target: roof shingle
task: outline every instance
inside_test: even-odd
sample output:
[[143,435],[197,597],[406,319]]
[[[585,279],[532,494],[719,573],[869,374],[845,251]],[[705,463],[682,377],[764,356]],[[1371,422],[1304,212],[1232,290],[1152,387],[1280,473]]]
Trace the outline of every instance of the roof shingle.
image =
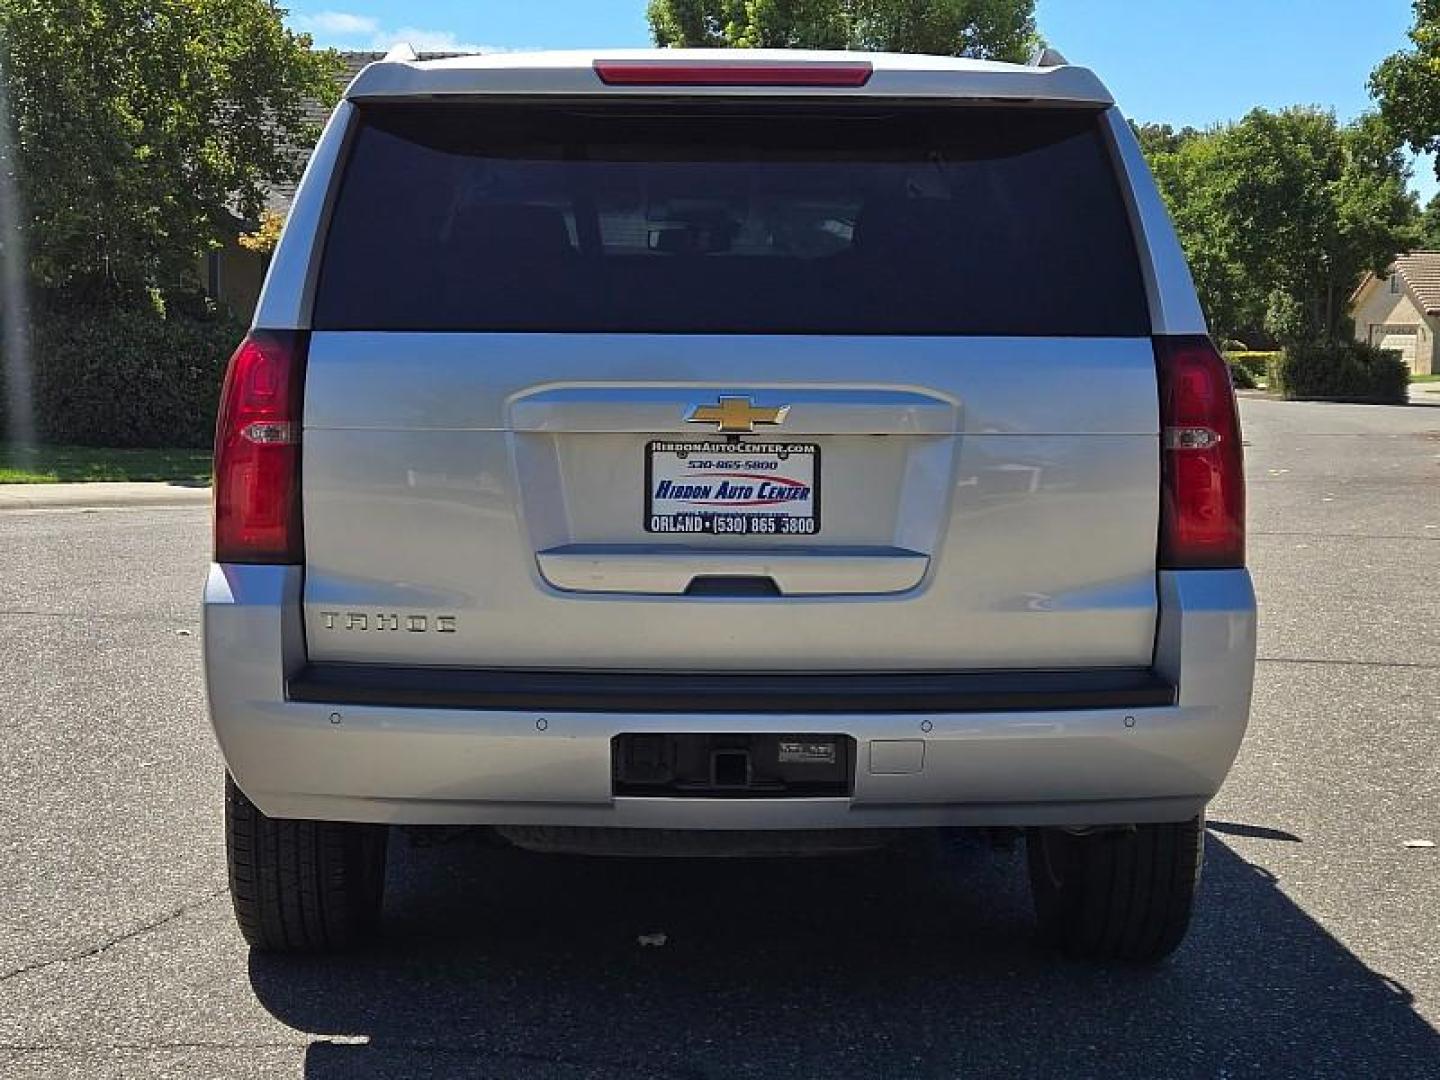
[[1440,315],[1440,251],[1417,251],[1397,256],[1393,269],[1410,289],[1427,315]]

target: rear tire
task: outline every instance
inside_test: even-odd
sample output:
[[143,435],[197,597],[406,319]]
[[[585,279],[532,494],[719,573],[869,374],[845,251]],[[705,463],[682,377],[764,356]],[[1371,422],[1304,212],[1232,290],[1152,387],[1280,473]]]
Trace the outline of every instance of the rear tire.
[[1031,889],[1043,938],[1072,956],[1093,960],[1156,963],[1174,951],[1186,935],[1200,874],[1204,839],[1203,818],[1180,823],[1144,824],[1130,828],[1078,834],[1059,829],[1032,829],[1026,836]]
[[380,825],[270,818],[264,814],[241,792],[227,772],[225,781],[226,831],[229,884],[236,918],[245,940],[255,949],[273,952],[325,952],[349,949],[367,939],[378,923],[383,898],[387,827]]

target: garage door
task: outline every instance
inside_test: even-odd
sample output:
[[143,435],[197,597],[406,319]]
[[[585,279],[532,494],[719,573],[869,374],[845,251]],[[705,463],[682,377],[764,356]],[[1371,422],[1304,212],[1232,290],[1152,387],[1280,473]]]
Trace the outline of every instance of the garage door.
[[1396,351],[1409,368],[1414,372],[1418,341],[1417,330],[1413,328],[1384,327],[1377,330],[1373,338],[1380,349]]

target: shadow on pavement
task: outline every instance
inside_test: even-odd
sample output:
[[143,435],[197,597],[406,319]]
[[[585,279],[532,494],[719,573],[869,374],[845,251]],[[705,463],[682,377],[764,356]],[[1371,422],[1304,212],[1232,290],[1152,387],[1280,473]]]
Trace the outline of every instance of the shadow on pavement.
[[1273,840],[1294,843],[1303,843],[1302,838],[1290,832],[1268,827],[1212,820],[1207,820],[1207,829],[1212,833],[1218,833],[1226,835],[1235,835],[1267,840]]
[[[1435,1076],[1440,1064],[1440,1035],[1414,1011],[1407,990],[1368,968],[1282,894],[1271,877],[1210,836],[1203,899],[1190,938],[1172,962],[1156,970],[1099,969],[1061,960],[1034,944],[1021,852],[996,854],[973,839],[939,836],[894,853],[803,861],[591,860],[490,848],[472,833],[448,844],[419,848],[397,833],[392,846],[385,942],[367,953],[339,959],[295,960],[251,954],[251,982],[264,1007],[290,1026],[331,1036],[308,1047],[305,1075],[313,1080],[409,1075],[497,1077],[860,1077],[1005,1075],[1148,1076]],[[641,947],[639,934],[665,933],[663,947]]]

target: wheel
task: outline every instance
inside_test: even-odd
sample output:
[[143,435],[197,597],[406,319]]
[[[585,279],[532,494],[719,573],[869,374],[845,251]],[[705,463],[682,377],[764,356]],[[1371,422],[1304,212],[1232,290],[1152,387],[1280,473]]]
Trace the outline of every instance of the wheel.
[[1134,827],[1077,834],[1059,828],[1033,829],[1026,836],[1031,889],[1043,938],[1070,955],[1087,959],[1155,963],[1170,955],[1181,942],[1187,931],[1200,874],[1204,839],[1203,818],[1185,822],[1138,825]]
[[363,941],[378,923],[383,897],[387,828],[382,825],[270,818],[257,809],[226,774],[225,818],[229,883],[236,918],[245,940],[255,949],[276,952],[319,952],[344,950]]

